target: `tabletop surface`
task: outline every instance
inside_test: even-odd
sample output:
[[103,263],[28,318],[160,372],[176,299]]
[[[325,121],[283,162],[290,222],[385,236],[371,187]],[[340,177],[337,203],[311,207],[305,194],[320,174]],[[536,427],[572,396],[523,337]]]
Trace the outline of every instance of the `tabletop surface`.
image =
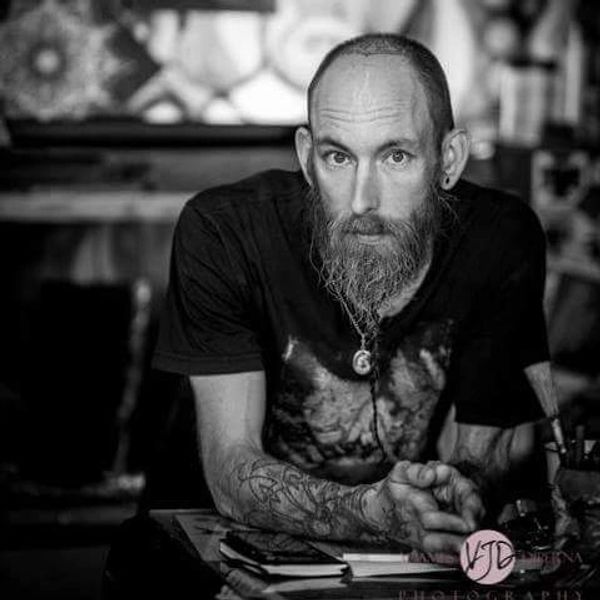
[[[549,600],[559,597],[563,600],[581,600],[598,597],[598,583],[594,577],[583,586],[575,587],[581,579],[581,565],[576,565],[559,578],[540,578],[539,572],[508,579],[497,587],[479,585],[469,580],[460,572],[430,576],[394,576],[354,578],[349,574],[339,577],[303,578],[264,578],[226,561],[219,551],[219,543],[228,531],[251,529],[246,526],[226,519],[209,510],[160,510],[137,516],[122,525],[111,547],[104,572],[104,595],[107,600],[113,600],[151,595],[155,597],[233,600],[250,598],[289,599],[352,599],[357,598],[385,600],[477,600],[490,597],[501,599]],[[192,533],[193,544],[186,531]]]

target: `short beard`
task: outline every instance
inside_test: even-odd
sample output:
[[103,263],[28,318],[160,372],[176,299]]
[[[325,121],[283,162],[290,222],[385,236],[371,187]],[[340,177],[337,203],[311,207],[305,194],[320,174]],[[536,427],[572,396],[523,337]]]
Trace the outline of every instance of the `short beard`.
[[[385,220],[376,215],[334,217],[328,213],[313,175],[314,185],[309,191],[311,246],[311,256],[321,259],[313,262],[326,289],[336,298],[342,297],[352,311],[353,316],[366,334],[374,333],[380,320],[378,312],[391,300],[399,296],[416,281],[431,257],[433,242],[441,228],[442,212],[447,201],[433,182],[424,201],[406,220]],[[387,243],[372,245],[361,243],[354,237],[355,233],[388,235]]]

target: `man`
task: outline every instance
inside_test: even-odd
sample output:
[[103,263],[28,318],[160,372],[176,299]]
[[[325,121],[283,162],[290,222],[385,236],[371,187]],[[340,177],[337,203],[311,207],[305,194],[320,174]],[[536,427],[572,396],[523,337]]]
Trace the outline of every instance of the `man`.
[[[273,171],[197,195],[183,209],[175,234],[170,284],[155,362],[159,368],[189,375],[196,399],[197,421],[205,476],[219,512],[250,524],[319,538],[402,541],[427,551],[458,551],[465,536],[479,526],[510,466],[520,459],[514,450],[517,426],[540,417],[539,405],[523,371],[532,368],[539,388],[547,383],[547,349],[542,304],[544,277],[544,237],[534,214],[519,200],[459,180],[468,158],[468,136],[454,127],[447,85],[441,67],[428,50],[410,39],[373,33],[344,43],[327,55],[312,81],[308,96],[309,125],[296,131],[296,149],[303,173]],[[445,464],[437,460],[436,442],[451,406],[457,421],[455,445]]]

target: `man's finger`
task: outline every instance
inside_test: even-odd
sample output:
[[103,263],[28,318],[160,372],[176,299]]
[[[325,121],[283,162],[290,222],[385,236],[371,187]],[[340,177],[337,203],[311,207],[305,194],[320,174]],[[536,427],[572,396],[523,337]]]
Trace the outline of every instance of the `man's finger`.
[[422,491],[417,489],[412,489],[409,493],[409,500],[414,511],[420,515],[430,512],[439,512],[439,506],[432,494],[426,491]]
[[409,461],[400,461],[394,465],[389,476],[392,481],[396,483],[403,483],[420,488],[426,488],[431,486],[435,480],[436,476],[434,468],[430,466],[417,463],[412,463]]
[[460,513],[467,524],[468,524],[472,531],[474,531],[485,515],[485,509],[482,501],[477,492],[474,492],[464,500],[461,506]]
[[432,469],[435,475],[435,479],[432,485],[437,486],[442,486],[447,484],[450,482],[456,471],[454,467],[443,463],[439,461],[429,461],[427,464],[428,467]]
[[460,516],[441,511],[429,511],[421,513],[421,523],[424,528],[431,531],[448,532],[453,532],[461,534],[466,534],[471,532],[472,530],[467,522]]
[[484,506],[476,486],[468,479],[463,476],[457,476],[454,481],[453,492],[453,503],[457,512],[462,515],[473,531],[476,528],[484,512]]
[[398,506],[408,507],[411,512],[420,514],[427,512],[435,512],[440,509],[434,497],[429,491],[421,490],[405,483],[400,483],[393,481],[389,481],[388,486],[389,493],[393,500],[397,501]]

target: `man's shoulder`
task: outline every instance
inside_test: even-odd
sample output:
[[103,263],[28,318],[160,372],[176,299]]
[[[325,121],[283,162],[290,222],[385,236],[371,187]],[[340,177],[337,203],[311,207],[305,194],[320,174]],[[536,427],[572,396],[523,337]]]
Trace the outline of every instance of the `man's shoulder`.
[[257,173],[238,181],[209,188],[198,193],[188,200],[184,208],[185,213],[191,211],[204,215],[216,215],[223,214],[228,217],[238,215],[251,209],[256,210],[258,203],[264,207],[275,204],[292,202],[301,196],[304,181],[300,171],[287,171],[274,169]]
[[514,194],[509,192],[476,184],[466,180],[461,180],[456,188],[456,194],[460,202],[464,204],[464,213],[466,218],[470,220],[476,229],[488,229],[495,234],[510,239],[543,235],[542,229],[538,216],[525,200]]

